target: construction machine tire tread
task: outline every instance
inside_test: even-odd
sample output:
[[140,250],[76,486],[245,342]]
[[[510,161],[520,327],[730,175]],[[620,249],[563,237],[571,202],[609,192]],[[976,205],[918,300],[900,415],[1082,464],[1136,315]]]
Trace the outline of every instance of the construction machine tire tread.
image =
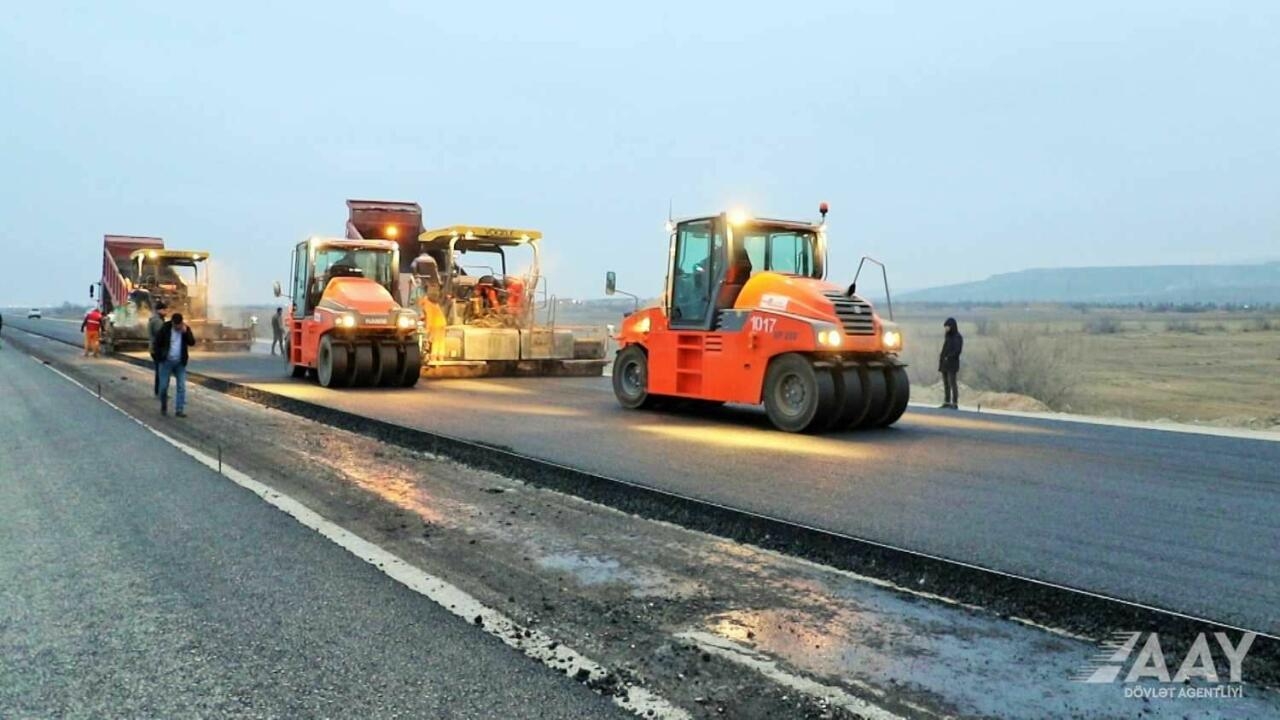
[[773,358],[766,372],[763,391],[766,412],[770,420],[778,429],[789,432],[810,432],[824,430],[839,409],[834,377],[828,369],[815,367],[811,358],[798,353],[786,353]]
[[829,430],[841,430],[856,426],[866,414],[868,407],[860,366],[845,366],[833,369],[832,373],[836,388],[838,405],[838,409],[828,426]]
[[317,377],[320,385],[327,388],[334,387],[346,387],[350,386],[353,374],[350,359],[350,347],[344,343],[334,341],[331,335],[326,335],[321,339],[317,358]]
[[359,341],[353,344],[353,379],[352,384],[356,387],[370,387],[376,385],[378,366],[376,365],[375,348],[371,342]]
[[382,342],[375,347],[375,376],[373,380],[374,385],[385,387],[395,386],[399,384],[400,376],[400,352],[396,343]]
[[417,343],[410,341],[402,344],[400,350],[397,354],[400,360],[399,387],[409,388],[416,385],[421,376],[422,370],[422,353]]
[[640,409],[654,407],[658,398],[648,393],[648,356],[644,349],[637,345],[630,345],[618,352],[613,366],[612,383],[616,398],[623,407],[629,409]]
[[887,427],[897,422],[906,410],[910,399],[910,383],[906,368],[900,365],[892,365],[884,368],[884,375],[886,380],[888,397],[886,411],[878,420],[876,424],[880,427]]
[[863,384],[865,398],[866,411],[852,427],[859,429],[866,429],[878,426],[879,421],[886,416],[889,406],[887,381],[882,367],[876,366],[864,365],[859,367],[859,371]]

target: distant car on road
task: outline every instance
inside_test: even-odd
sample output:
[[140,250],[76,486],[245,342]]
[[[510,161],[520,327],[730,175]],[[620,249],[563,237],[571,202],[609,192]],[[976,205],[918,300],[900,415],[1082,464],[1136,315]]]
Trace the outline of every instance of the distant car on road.
[[31,308],[28,312],[27,319],[41,319],[42,313],[39,308]]

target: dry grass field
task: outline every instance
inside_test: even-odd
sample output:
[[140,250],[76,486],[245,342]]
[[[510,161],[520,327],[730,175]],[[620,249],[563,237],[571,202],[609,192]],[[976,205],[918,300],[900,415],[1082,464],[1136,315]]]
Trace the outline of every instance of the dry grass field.
[[[1132,308],[1077,307],[1054,305],[984,307],[898,304],[896,319],[903,328],[914,387],[912,397],[930,403],[941,398],[936,356],[942,340],[942,320],[955,316],[967,341],[960,381],[972,389],[964,398],[967,405],[980,400],[990,406],[1029,409],[1048,407],[1059,411],[1141,420],[1160,420],[1262,429],[1280,429],[1280,312],[1158,312]],[[591,304],[560,308],[559,321],[582,325],[620,322],[623,308]]]
[[1215,312],[1189,313],[1057,306],[952,308],[910,305],[897,308],[897,318],[904,328],[913,378],[920,387],[937,382],[937,351],[942,339],[942,320],[949,315],[957,318],[966,342],[961,381],[978,389],[1003,390],[1011,368],[994,366],[1006,359],[1009,351],[1031,347],[1017,373],[1039,380],[1061,398],[1038,397],[1034,391],[1026,393],[1061,411],[1147,420],[1164,420],[1266,429],[1280,428],[1280,313]]

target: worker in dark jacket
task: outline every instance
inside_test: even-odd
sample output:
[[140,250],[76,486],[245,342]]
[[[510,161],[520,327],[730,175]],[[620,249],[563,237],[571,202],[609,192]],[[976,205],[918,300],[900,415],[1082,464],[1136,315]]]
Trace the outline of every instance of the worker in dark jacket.
[[957,378],[960,367],[960,359],[963,349],[963,338],[958,330],[957,321],[953,318],[947,318],[943,324],[946,332],[939,362],[939,370],[942,375],[944,387],[944,402],[942,408],[958,409],[958,389]]
[[272,317],[272,323],[273,339],[271,349],[271,354],[275,356],[277,344],[279,346],[283,355],[284,353],[284,323],[282,313],[282,308],[278,307],[275,313]]
[[186,391],[186,369],[189,359],[188,348],[194,346],[196,340],[190,327],[185,324],[183,316],[179,313],[173,313],[171,321],[165,323],[157,333],[153,347],[153,358],[159,370],[161,413],[167,415],[168,408],[168,393],[170,376],[175,377],[177,389],[175,417],[185,417]]
[[[165,321],[166,304],[158,301],[155,305],[153,314],[148,321],[149,345],[152,356],[156,356],[154,348],[156,338]],[[159,380],[159,364],[156,362],[153,376],[153,394],[158,397],[160,385]]]

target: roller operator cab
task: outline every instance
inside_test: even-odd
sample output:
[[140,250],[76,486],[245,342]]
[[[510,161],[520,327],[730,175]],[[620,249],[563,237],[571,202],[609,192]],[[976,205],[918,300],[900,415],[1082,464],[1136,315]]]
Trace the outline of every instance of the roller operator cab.
[[[670,223],[670,248],[666,288],[661,304],[627,315],[617,335],[619,350],[613,366],[613,386],[619,402],[626,408],[639,408],[670,399],[706,404],[735,403],[763,405],[773,425],[786,432],[805,432],[889,426],[899,419],[909,402],[909,383],[904,364],[898,359],[903,337],[894,323],[881,319],[868,302],[848,289],[825,281],[826,237],[824,203],[821,224],[761,219],[737,212]],[[606,291],[615,292],[614,274],[610,273]]]
[[313,237],[298,244],[293,255],[285,357],[294,377],[315,376],[324,387],[377,386],[412,387],[420,377],[421,357],[417,337],[417,314],[400,306],[394,297],[399,268],[399,246],[393,241]]

